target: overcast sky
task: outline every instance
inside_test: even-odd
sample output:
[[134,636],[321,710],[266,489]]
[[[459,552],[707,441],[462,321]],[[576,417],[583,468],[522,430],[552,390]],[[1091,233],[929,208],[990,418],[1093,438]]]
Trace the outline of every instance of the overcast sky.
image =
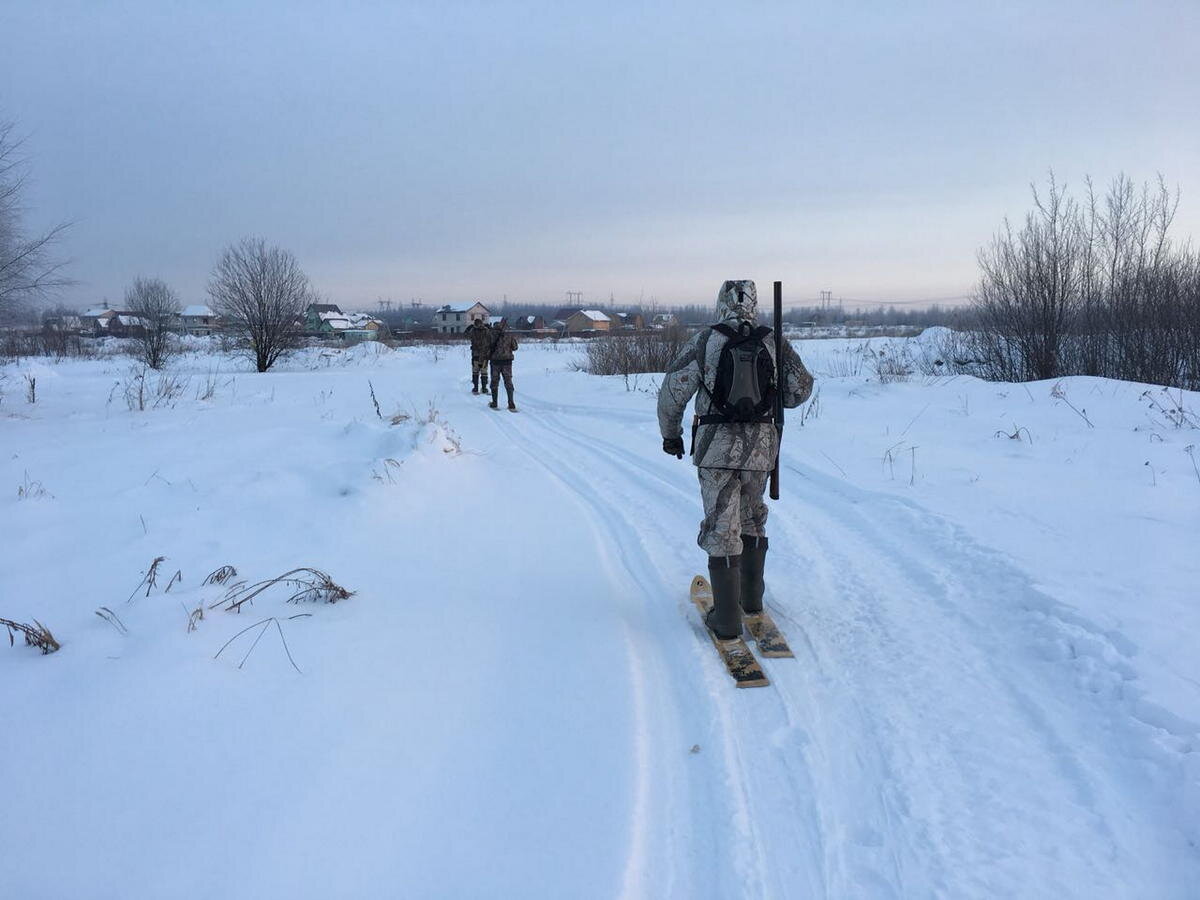
[[1029,185],[1053,168],[1060,180],[1077,187],[1086,173],[1105,183],[1120,170],[1140,180],[1161,173],[1184,191],[1178,232],[1200,236],[1200,1],[769,3],[478,2],[374,3],[124,3],[3,0],[0,4],[0,117],[16,121],[32,165],[29,220],[34,225],[75,221],[63,247],[79,285],[66,294],[71,303],[118,299],[135,274],[165,277],[189,303],[203,300],[208,274],[223,245],[252,233],[292,250],[322,293],[350,307],[421,297],[426,303],[502,297],[556,303],[576,289],[588,300],[710,302],[725,278],[783,279],[789,300],[813,299],[823,288],[852,299],[940,298],[967,294],[976,276],[975,253],[1006,215],[1020,217],[1029,206]]

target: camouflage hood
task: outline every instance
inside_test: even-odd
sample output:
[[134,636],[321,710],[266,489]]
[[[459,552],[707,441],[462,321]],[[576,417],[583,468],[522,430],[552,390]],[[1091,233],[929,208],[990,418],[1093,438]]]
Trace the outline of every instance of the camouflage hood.
[[717,314],[720,322],[739,322],[743,321],[753,323],[757,322],[757,300],[755,283],[751,280],[728,280],[721,286],[717,302]]

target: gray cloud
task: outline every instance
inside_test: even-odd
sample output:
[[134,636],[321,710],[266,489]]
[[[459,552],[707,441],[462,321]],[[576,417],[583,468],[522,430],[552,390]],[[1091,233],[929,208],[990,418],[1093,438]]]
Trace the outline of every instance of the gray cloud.
[[[0,14],[0,109],[31,135],[33,219],[77,219],[69,244],[78,302],[119,294],[136,273],[161,275],[190,299],[200,295],[219,248],[246,233],[260,234],[293,250],[323,290],[347,304],[421,295],[430,301],[500,296],[556,300],[569,288],[600,297],[706,300],[729,274],[788,281],[791,296],[811,296],[824,287],[849,296],[941,296],[965,292],[974,278],[974,253],[1005,215],[1020,215],[1029,205],[1028,184],[1052,167],[1068,183],[1117,173],[1182,181],[1200,169],[1200,128],[1191,112],[1199,76],[1200,6],[1192,2],[1142,4],[1125,9],[1090,2],[977,4],[842,4],[836,11],[797,3],[693,4],[300,4],[8,3]],[[1198,203],[1186,193],[1180,230],[1196,232]]]

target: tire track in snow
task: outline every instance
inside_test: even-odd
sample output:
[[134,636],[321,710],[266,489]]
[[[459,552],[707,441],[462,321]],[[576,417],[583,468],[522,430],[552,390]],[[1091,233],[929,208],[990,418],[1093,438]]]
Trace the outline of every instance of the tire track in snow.
[[[634,720],[633,750],[636,776],[630,830],[629,848],[622,876],[621,897],[654,896],[648,883],[652,853],[650,828],[651,810],[650,758],[649,737],[651,724],[645,689],[656,673],[643,663],[644,656],[626,614],[623,619],[627,669],[633,698]],[[596,526],[595,505],[528,445],[527,439],[512,425],[497,418],[496,425],[510,440],[512,444],[541,466],[574,500],[584,514],[593,535],[595,548],[617,597],[630,597],[636,594],[637,582],[635,573],[613,556],[610,550],[611,543]],[[669,870],[666,887],[668,894],[674,879],[674,873]]]
[[[533,415],[519,426],[501,422],[501,427],[555,478],[585,502],[608,533],[610,539],[621,551],[622,563],[642,602],[634,611],[643,624],[639,630],[630,623],[632,632],[659,637],[658,641],[645,641],[656,650],[655,683],[677,687],[687,682],[677,676],[681,671],[693,675],[699,667],[695,645],[690,648],[687,661],[668,672],[663,657],[663,643],[678,626],[677,617],[671,616],[669,622],[647,623],[648,615],[658,612],[657,619],[663,620],[664,599],[679,594],[691,576],[680,579],[676,587],[667,584],[658,568],[650,561],[636,531],[622,513],[586,481],[568,482],[560,473],[580,468],[580,459],[564,456],[561,447],[554,449],[554,443],[565,440],[572,449],[582,449],[592,457],[585,468],[594,475],[596,467],[612,468],[611,461]],[[737,738],[738,729],[729,704],[727,676],[720,664],[710,659],[715,664],[703,668],[709,703],[716,707],[725,761],[723,778],[730,789],[730,808],[720,815],[731,822],[748,838],[734,847],[737,878],[719,891],[723,895],[733,894],[766,896],[766,863],[743,777],[746,767]],[[688,871],[696,883],[653,892],[657,896],[696,896],[729,878],[721,868],[706,875]],[[526,421],[555,439],[535,443],[522,432],[529,428]],[[682,860],[700,857],[693,848],[683,848],[668,856]],[[669,707],[677,714],[688,707],[672,696],[658,708]],[[705,822],[693,815],[691,825],[694,833]],[[696,720],[710,718],[693,712],[691,730],[697,729]],[[709,853],[704,856],[719,864],[722,853]],[[697,634],[698,641],[708,648],[708,637]],[[669,857],[661,853],[655,858],[660,862]]]
[[[804,896],[821,895],[820,850],[822,840],[811,808],[813,791],[802,759],[797,763],[789,747],[773,746],[775,767],[763,766],[764,731],[775,729],[782,720],[785,732],[797,728],[797,714],[774,691],[733,691],[726,672],[712,652],[710,642],[689,603],[676,605],[676,616],[660,625],[668,633],[677,632],[680,606],[695,636],[688,659],[680,668],[681,672],[703,671],[710,699],[720,711],[726,782],[731,790],[739,829],[744,833],[756,876],[752,885],[740,884],[741,891],[760,896],[791,896],[802,882]],[[555,441],[569,444],[575,456],[572,465],[580,466],[580,454],[587,462],[583,468],[594,475],[600,469],[612,471],[604,498],[596,497],[599,514],[609,518],[618,501],[640,528],[656,533],[664,546],[678,545],[681,528],[665,525],[663,509],[679,508],[681,499],[689,510],[688,529],[694,528],[701,511],[696,493],[658,475],[641,458],[605,440],[576,432],[550,418],[537,418],[537,428],[554,434]],[[656,496],[650,505],[633,491],[624,464],[645,471],[654,483],[649,492]],[[681,555],[679,582],[689,581],[699,552],[693,546]],[[757,706],[766,714],[747,717],[746,707]],[[664,596],[679,594],[679,589],[663,584]],[[644,495],[649,484],[641,480],[635,484]],[[654,608],[661,606],[661,597],[648,597]],[[781,771],[787,776],[784,785],[773,779]],[[537,398],[525,408],[544,409]],[[807,865],[800,865],[806,847],[810,849]]]

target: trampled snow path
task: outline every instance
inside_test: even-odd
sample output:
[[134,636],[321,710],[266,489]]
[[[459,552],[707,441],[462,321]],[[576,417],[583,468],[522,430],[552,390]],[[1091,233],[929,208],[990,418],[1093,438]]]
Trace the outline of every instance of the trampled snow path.
[[[694,542],[700,510],[693,466],[661,454],[651,395],[567,370],[563,353],[523,346],[517,372],[521,414],[491,411],[468,391],[462,353],[322,353],[319,368],[223,377],[217,397],[137,414],[105,400],[124,365],[105,361],[42,366],[38,407],[5,406],[0,480],[45,482],[49,498],[2,502],[16,525],[0,552],[0,614],[45,619],[65,645],[50,658],[0,647],[0,680],[12,685],[0,763],[7,790],[0,845],[15,896],[331,896],[1188,898],[1200,882],[1200,727],[1190,720],[1198,687],[1192,659],[1160,636],[1165,621],[1188,634],[1187,604],[1190,469],[1172,469],[1189,435],[1126,435],[1138,479],[1151,452],[1163,487],[1119,481],[1123,456],[1101,458],[1117,512],[1145,525],[1141,570],[1100,558],[1095,579],[1077,578],[1089,535],[1063,533],[1058,568],[993,548],[992,518],[1013,516],[985,486],[1017,488],[1018,475],[1054,476],[1063,449],[1078,473],[1059,499],[1090,491],[1089,434],[1049,409],[1015,407],[1000,385],[874,387],[852,379],[824,381],[831,412],[786,440],[783,502],[771,504],[768,599],[798,658],[764,661],[771,687],[737,691],[717,660],[686,596],[705,559]],[[302,677],[266,639],[244,670],[213,653],[248,620],[216,611],[188,634],[183,604],[209,598],[197,577],[227,561],[258,578],[304,563],[324,567],[358,594],[287,627]],[[878,435],[924,415],[921,463],[939,475],[909,491],[878,478]],[[369,377],[382,405],[435,403],[462,439],[463,455],[443,454],[444,434],[378,420],[366,390]],[[181,587],[124,603],[140,565],[161,553],[187,576]],[[1124,594],[1146,585],[1135,620],[1063,589],[1074,581]],[[1037,434],[1037,447],[990,437],[1013,414]],[[1022,533],[1057,538],[1050,515],[1014,521]],[[122,636],[92,612],[113,605],[130,629]],[[1100,413],[1115,417],[1121,386],[1106,382]],[[297,612],[279,598],[263,597],[255,616]],[[179,365],[203,381],[216,362],[203,356]],[[961,389],[981,422],[958,416]],[[829,474],[827,450],[852,474]]]

